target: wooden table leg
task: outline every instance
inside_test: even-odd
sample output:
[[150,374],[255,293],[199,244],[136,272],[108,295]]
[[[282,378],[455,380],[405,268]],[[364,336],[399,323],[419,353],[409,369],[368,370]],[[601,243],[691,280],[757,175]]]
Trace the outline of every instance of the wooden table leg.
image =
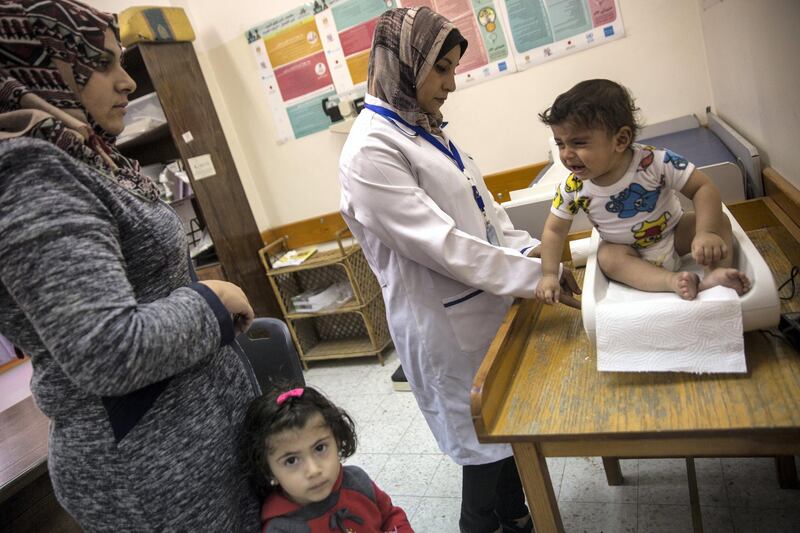
[[616,486],[623,485],[624,481],[618,457],[602,457],[603,465],[607,479],[608,486]]
[[701,513],[695,466],[693,457],[686,457],[687,476],[689,485],[690,501],[692,515],[693,529],[694,533],[703,533],[702,517]]
[[775,461],[776,469],[780,488],[785,489],[797,489],[799,485],[798,480],[794,456],[776,456]]
[[533,443],[513,443],[512,447],[526,496],[531,509],[535,529],[537,533],[565,533],[562,523],[557,500],[554,493],[545,458],[537,444]]

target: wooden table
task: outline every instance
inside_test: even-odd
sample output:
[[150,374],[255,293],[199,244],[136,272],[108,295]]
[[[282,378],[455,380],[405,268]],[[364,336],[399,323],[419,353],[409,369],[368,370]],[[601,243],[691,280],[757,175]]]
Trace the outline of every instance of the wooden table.
[[[782,456],[800,453],[800,354],[786,343],[758,331],[745,334],[748,374],[697,375],[678,373],[601,373],[596,370],[596,354],[583,329],[580,312],[563,306],[545,306],[530,300],[513,304],[477,375],[472,392],[472,414],[480,442],[511,443],[538,533],[564,531],[545,460],[548,456],[659,457]],[[767,261],[778,284],[787,279],[792,265],[800,265],[800,231],[774,202],[767,198],[728,206]],[[800,295],[782,303],[782,312],[800,310]]]
[[9,498],[34,479],[47,471],[48,420],[35,405],[31,396],[0,413],[0,504]]

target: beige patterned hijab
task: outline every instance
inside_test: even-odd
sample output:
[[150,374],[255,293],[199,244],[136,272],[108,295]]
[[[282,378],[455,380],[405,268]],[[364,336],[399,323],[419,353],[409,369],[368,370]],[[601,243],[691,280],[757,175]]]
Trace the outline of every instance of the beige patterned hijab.
[[368,93],[391,105],[403,119],[409,123],[418,125],[430,132],[438,134],[443,118],[440,112],[434,115],[425,112],[420,108],[416,99],[416,87],[423,82],[433,66],[446,37],[456,26],[443,17],[424,6],[417,8],[399,8],[386,11],[380,17],[375,31],[368,69]]

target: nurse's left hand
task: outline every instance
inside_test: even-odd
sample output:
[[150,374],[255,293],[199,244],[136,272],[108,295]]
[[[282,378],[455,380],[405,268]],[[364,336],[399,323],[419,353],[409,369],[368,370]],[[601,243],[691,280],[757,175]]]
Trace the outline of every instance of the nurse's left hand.
[[527,257],[540,258],[541,256],[541,245],[537,245],[529,250],[526,255]]
[[581,301],[572,296],[575,294],[580,295],[582,291],[571,270],[563,267],[561,278],[559,279],[561,290],[559,294],[559,301],[563,304],[577,309],[581,309]]

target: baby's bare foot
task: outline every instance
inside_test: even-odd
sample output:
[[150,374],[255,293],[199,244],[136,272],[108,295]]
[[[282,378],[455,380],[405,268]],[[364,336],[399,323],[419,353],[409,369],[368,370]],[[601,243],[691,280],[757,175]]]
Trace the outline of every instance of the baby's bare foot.
[[687,300],[691,300],[695,298],[698,292],[699,279],[696,274],[689,272],[679,272],[673,274],[671,282],[672,290],[682,298]]
[[698,289],[701,291],[718,285],[734,289],[740,296],[749,291],[751,287],[751,282],[745,274],[733,268],[717,268],[707,274],[699,284]]

